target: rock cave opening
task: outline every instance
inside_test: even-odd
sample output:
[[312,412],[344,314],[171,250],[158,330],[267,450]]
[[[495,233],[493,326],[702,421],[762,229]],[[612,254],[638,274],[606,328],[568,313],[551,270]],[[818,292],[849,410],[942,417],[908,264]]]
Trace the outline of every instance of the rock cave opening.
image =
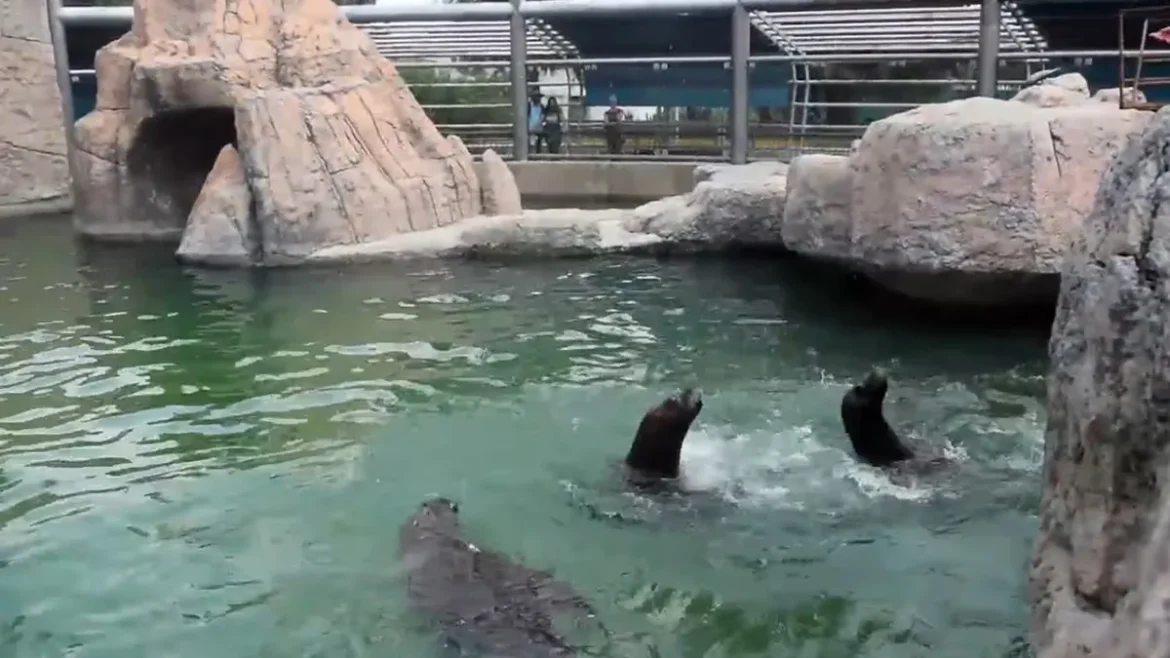
[[176,227],[183,227],[214,164],[221,149],[228,144],[237,145],[237,139],[234,110],[229,107],[196,107],[161,112],[142,122],[127,155],[127,168],[131,176],[142,179],[139,188],[150,191],[152,205],[171,214]]

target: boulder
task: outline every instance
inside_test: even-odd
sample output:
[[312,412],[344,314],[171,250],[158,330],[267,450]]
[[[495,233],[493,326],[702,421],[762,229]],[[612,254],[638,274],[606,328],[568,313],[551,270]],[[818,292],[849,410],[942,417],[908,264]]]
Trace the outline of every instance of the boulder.
[[1170,193],[1170,110],[1163,110],[1114,160],[1103,177],[1096,199],[1064,262],[1059,299],[1050,341],[1049,414],[1046,431],[1041,526],[1029,578],[1034,605],[1033,642],[1040,658],[1166,655],[1137,649],[1167,642],[1167,612],[1162,603],[1170,594],[1167,582],[1166,540],[1152,531],[1170,493],[1170,480],[1163,469],[1170,455],[1170,352],[1166,348],[1170,323],[1170,213],[1165,202]]
[[[1099,90],[1092,96],[1092,100],[1111,105],[1120,107],[1120,100],[1122,96],[1121,90],[1117,88],[1105,88]],[[1125,88],[1125,101],[1127,105],[1147,103],[1147,99],[1143,92],[1136,88],[1132,87]]]
[[1088,84],[1084,76],[1078,73],[1069,73],[1044,80],[1040,83],[1023,88],[1011,100],[1038,107],[1046,108],[1074,106],[1084,104],[1090,100]]
[[512,259],[583,256],[623,252],[636,252],[657,246],[667,246],[664,238],[656,234],[628,231],[626,227],[631,211],[623,209],[559,209],[530,210],[514,215],[481,216],[431,230],[403,234],[377,242],[328,247],[310,254],[306,261],[317,263],[343,263],[436,258],[466,257]]
[[787,179],[787,196],[783,211],[782,240],[788,249],[810,257],[828,260],[840,260],[850,264],[852,251],[852,214],[851,203],[852,183],[848,157],[822,154],[806,154],[795,157],[790,163]]
[[521,196],[514,176],[505,161],[493,149],[486,149],[481,155],[482,165],[479,170],[479,177],[482,190],[483,215],[503,215],[518,214],[522,212]]
[[66,210],[72,202],[64,116],[45,4],[44,0],[0,0],[0,116],[5,117],[0,124],[0,215],[21,214],[28,212]]
[[1069,107],[1037,108],[1018,102],[984,98],[972,98],[914,108],[870,124],[856,152],[850,156],[852,227],[849,258],[883,285],[907,295],[935,302],[974,304],[1008,304],[1052,301],[1064,254],[1092,205],[1101,173],[1130,137],[1146,125],[1153,114],[1135,110],[1121,111],[1095,103]]
[[755,164],[743,166],[724,166],[700,183],[691,194],[665,198],[631,209],[555,209],[529,210],[517,214],[473,218],[431,230],[397,235],[378,242],[335,246],[316,251],[306,259],[320,263],[465,256],[504,258],[527,258],[649,252],[718,252],[734,246],[742,246],[779,249],[786,183],[780,166]]
[[742,165],[735,165],[719,163],[707,163],[697,165],[693,171],[693,181],[696,186],[706,181],[727,182],[767,179],[786,175],[788,167],[786,163],[773,160],[762,160]]
[[176,255],[181,261],[214,265],[231,265],[260,259],[255,253],[260,245],[251,213],[252,199],[242,162],[236,149],[230,143],[222,148],[193,206]]
[[634,210],[627,221],[627,229],[635,233],[648,233],[661,236],[672,244],[689,245],[688,249],[715,250],[737,247],[782,249],[781,227],[787,190],[787,164],[773,161],[761,161],[745,165],[699,166],[696,173],[697,184],[690,193],[667,198],[646,204]]
[[192,3],[179,0],[135,0],[132,31],[98,51],[95,65],[98,83],[97,110],[77,122],[77,230],[97,238],[178,240],[189,227],[189,215],[225,145],[231,144],[241,161],[259,244],[240,265],[292,263],[325,246],[379,241],[398,234],[444,226],[481,213],[481,193],[470,155],[460,141],[445,139],[427,117],[392,64],[379,55],[368,36],[350,24],[329,0],[250,0],[245,9],[232,3]]

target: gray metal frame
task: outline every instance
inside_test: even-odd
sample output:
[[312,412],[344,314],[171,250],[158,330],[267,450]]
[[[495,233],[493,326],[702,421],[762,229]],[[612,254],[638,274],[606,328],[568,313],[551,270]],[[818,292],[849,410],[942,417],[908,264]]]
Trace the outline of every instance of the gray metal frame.
[[[978,47],[982,24],[980,3],[958,6],[938,6],[934,7],[812,10],[784,11],[761,10],[754,12],[759,24],[769,24],[786,38],[786,45],[792,44],[803,53],[811,53],[944,52],[973,50]],[[1023,16],[1014,2],[1003,2],[999,19],[1001,48],[1006,51],[1042,51],[1047,49],[1047,44],[1030,20]]]
[[[385,56],[393,59],[478,60],[508,60],[511,50],[511,27],[509,19],[488,21],[403,21],[366,23],[360,26],[368,33],[378,50]],[[553,28],[540,19],[531,19],[526,22],[526,51],[529,57],[554,58],[578,58],[580,54],[576,46]]]
[[[1049,57],[1115,55],[1113,51],[1046,52],[1047,45],[1014,3],[989,0],[959,8],[897,9],[893,0],[518,0],[457,4],[408,2],[344,7],[342,11],[354,24],[383,24],[369,29],[380,49],[399,60],[399,66],[451,66],[434,60],[459,57],[461,67],[511,69],[514,153],[517,159],[527,158],[526,94],[528,66],[566,67],[592,64],[685,61],[723,62],[733,71],[730,153],[732,162],[746,162],[748,147],[748,74],[752,62],[782,62],[793,66],[794,96],[789,122],[798,132],[808,128],[809,87],[841,81],[815,80],[815,65],[833,62],[979,60],[978,90],[982,95],[995,93],[997,62],[1008,60],[1041,63]],[[582,59],[571,45],[540,20],[547,17],[649,15],[675,14],[688,11],[726,11],[731,17],[732,52],[725,56]],[[129,27],[133,13],[132,7],[64,7],[58,16],[65,25]],[[773,40],[782,52],[752,56],[749,49],[751,24]],[[454,25],[479,22],[479,27],[460,28],[467,43],[436,33],[433,24],[426,29],[406,24],[411,21],[447,21],[446,33],[455,32]],[[504,24],[508,34],[507,47],[503,41]]]

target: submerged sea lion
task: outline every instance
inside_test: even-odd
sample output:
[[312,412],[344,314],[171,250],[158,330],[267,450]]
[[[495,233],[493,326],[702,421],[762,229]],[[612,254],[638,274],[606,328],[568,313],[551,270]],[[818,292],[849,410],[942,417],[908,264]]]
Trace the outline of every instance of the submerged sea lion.
[[841,416],[845,429],[857,457],[870,465],[883,467],[915,458],[914,452],[903,443],[884,418],[883,409],[884,398],[888,389],[888,379],[882,370],[874,369],[869,373],[861,384],[853,386],[843,397],[841,405]]
[[459,649],[484,658],[540,658],[577,656],[577,651],[553,624],[557,615],[568,613],[583,619],[594,617],[589,604],[566,584],[559,582],[548,572],[534,570],[513,562],[503,555],[480,549],[463,539],[457,504],[445,498],[435,498],[422,503],[417,511],[401,527],[399,535],[401,556],[407,575],[407,593],[411,606],[441,628],[448,642]]
[[678,479],[680,472],[681,449],[689,429],[703,407],[701,392],[691,388],[686,388],[649,409],[643,417],[624,462],[628,479],[638,484],[649,484],[657,481]]

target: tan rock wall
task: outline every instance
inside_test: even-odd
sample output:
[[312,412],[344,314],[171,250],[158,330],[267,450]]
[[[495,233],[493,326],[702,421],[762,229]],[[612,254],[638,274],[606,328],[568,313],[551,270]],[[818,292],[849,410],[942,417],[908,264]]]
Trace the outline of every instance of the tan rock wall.
[[208,231],[229,225],[203,217],[181,253],[193,261],[234,261],[240,265],[293,264],[324,247],[382,240],[398,234],[444,226],[481,213],[481,191],[470,153],[459,141],[444,137],[425,113],[392,64],[380,55],[366,34],[349,23],[329,0],[242,0],[195,3],[178,0],[136,0],[132,32],[98,51],[98,110],[78,121],[78,231],[91,236],[112,239],[179,239],[187,229],[197,195],[220,150],[229,145],[238,156],[245,186],[227,185],[218,193],[224,207],[249,207],[253,244],[219,258],[205,249],[217,244],[234,244],[237,235],[211,236]]
[[0,141],[0,216],[47,210],[63,210],[71,204],[70,181],[62,102],[56,76],[55,62],[49,28],[45,0],[0,0]]

